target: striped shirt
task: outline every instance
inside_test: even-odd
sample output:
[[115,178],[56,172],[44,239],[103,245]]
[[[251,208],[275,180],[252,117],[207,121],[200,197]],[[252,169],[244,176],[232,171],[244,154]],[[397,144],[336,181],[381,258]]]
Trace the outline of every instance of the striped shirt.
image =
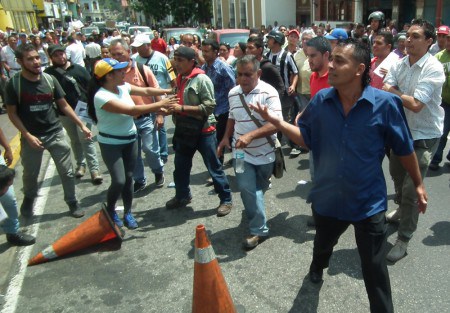
[[[246,111],[240,99],[239,95],[244,93],[239,85],[229,91],[229,99],[230,107],[229,118],[235,121],[233,137],[233,143],[242,135],[246,134],[258,128]],[[269,84],[259,80],[257,86],[248,94],[243,96],[247,104],[254,104],[259,103],[263,106],[267,106],[271,112],[275,113],[280,117],[282,116],[281,111],[281,104],[277,90]],[[273,149],[266,137],[255,139],[244,149],[245,153],[245,161],[254,165],[261,165],[270,163],[275,160]],[[267,122],[257,113],[253,111],[253,114],[264,126]],[[276,134],[270,136],[274,142],[276,138]]]
[[443,134],[443,128],[444,110],[440,107],[441,101],[442,86],[445,81],[445,77],[442,64],[433,56],[427,52],[424,56],[411,66],[409,62],[409,57],[405,57],[397,63],[393,65],[385,78],[383,82],[393,86],[397,86],[400,92],[413,97],[423,103],[424,107],[420,112],[416,113],[404,107],[406,117],[412,136],[414,140],[438,138]]
[[[286,92],[288,89],[292,83],[290,80],[290,76],[292,73],[298,75],[298,69],[295,61],[292,55],[289,51],[282,50],[276,53],[271,52],[266,55],[269,60],[273,64],[277,67],[281,74],[285,86]],[[285,57],[284,66],[281,70],[281,62],[284,52],[287,53]]]

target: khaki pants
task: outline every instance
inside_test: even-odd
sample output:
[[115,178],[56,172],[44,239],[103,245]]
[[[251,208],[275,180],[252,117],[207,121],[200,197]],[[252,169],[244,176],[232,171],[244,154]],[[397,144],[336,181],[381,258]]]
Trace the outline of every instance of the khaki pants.
[[[417,196],[414,183],[409,175],[403,167],[399,159],[391,149],[390,160],[390,173],[394,181],[395,189],[399,194],[400,204],[398,209],[400,214],[400,224],[398,230],[398,237],[403,241],[409,241],[412,237],[414,232],[417,228],[419,214],[417,202]],[[414,149],[417,157],[422,180],[426,176],[428,167],[431,162],[432,157],[438,146],[439,138],[435,138],[431,139],[419,140],[414,141]]]

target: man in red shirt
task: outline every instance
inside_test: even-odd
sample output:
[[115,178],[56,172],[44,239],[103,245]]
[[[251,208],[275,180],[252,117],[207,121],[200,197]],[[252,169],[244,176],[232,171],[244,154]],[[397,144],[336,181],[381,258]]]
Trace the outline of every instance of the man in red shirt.
[[306,53],[310,66],[312,73],[310,79],[310,86],[311,98],[313,98],[318,91],[324,88],[331,87],[328,83],[328,66],[329,58],[331,54],[331,46],[328,40],[323,37],[316,37],[309,40],[306,44]]
[[[328,64],[332,49],[329,40],[321,36],[310,39],[306,44],[305,53],[307,57],[312,73],[310,77],[310,86],[311,100],[316,95],[319,90],[330,87],[328,80]],[[309,156],[310,168],[311,181],[314,182],[314,167],[312,154],[314,153],[310,150]],[[307,220],[307,225],[312,227],[316,225],[313,218],[309,217]]]
[[[382,89],[383,85],[383,80],[393,63],[386,64],[378,69],[382,62],[389,56],[389,58],[399,59],[398,55],[392,52],[393,46],[393,37],[392,33],[383,31],[376,35],[373,41],[372,50],[374,57],[371,61],[371,67],[369,72],[371,79],[370,85],[375,88]],[[392,54],[392,56],[389,55]]]
[[167,45],[164,39],[160,38],[159,33],[159,32],[155,30],[153,33],[154,33],[154,39],[152,39],[151,44],[151,48],[164,54],[167,55]]

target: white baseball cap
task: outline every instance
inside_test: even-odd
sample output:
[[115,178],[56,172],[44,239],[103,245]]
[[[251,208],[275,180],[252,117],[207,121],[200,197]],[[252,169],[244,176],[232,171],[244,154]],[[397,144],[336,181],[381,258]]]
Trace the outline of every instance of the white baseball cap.
[[149,37],[149,35],[145,34],[140,34],[136,35],[132,44],[130,45],[134,47],[139,47],[143,45],[143,44],[147,44],[151,43],[151,41]]

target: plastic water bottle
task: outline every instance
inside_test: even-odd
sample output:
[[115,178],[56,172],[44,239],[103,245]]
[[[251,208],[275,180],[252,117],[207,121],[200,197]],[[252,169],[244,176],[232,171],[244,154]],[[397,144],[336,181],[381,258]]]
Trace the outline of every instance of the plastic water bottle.
[[240,149],[236,149],[235,152],[235,172],[238,173],[244,173],[245,168],[244,163],[244,150]]

